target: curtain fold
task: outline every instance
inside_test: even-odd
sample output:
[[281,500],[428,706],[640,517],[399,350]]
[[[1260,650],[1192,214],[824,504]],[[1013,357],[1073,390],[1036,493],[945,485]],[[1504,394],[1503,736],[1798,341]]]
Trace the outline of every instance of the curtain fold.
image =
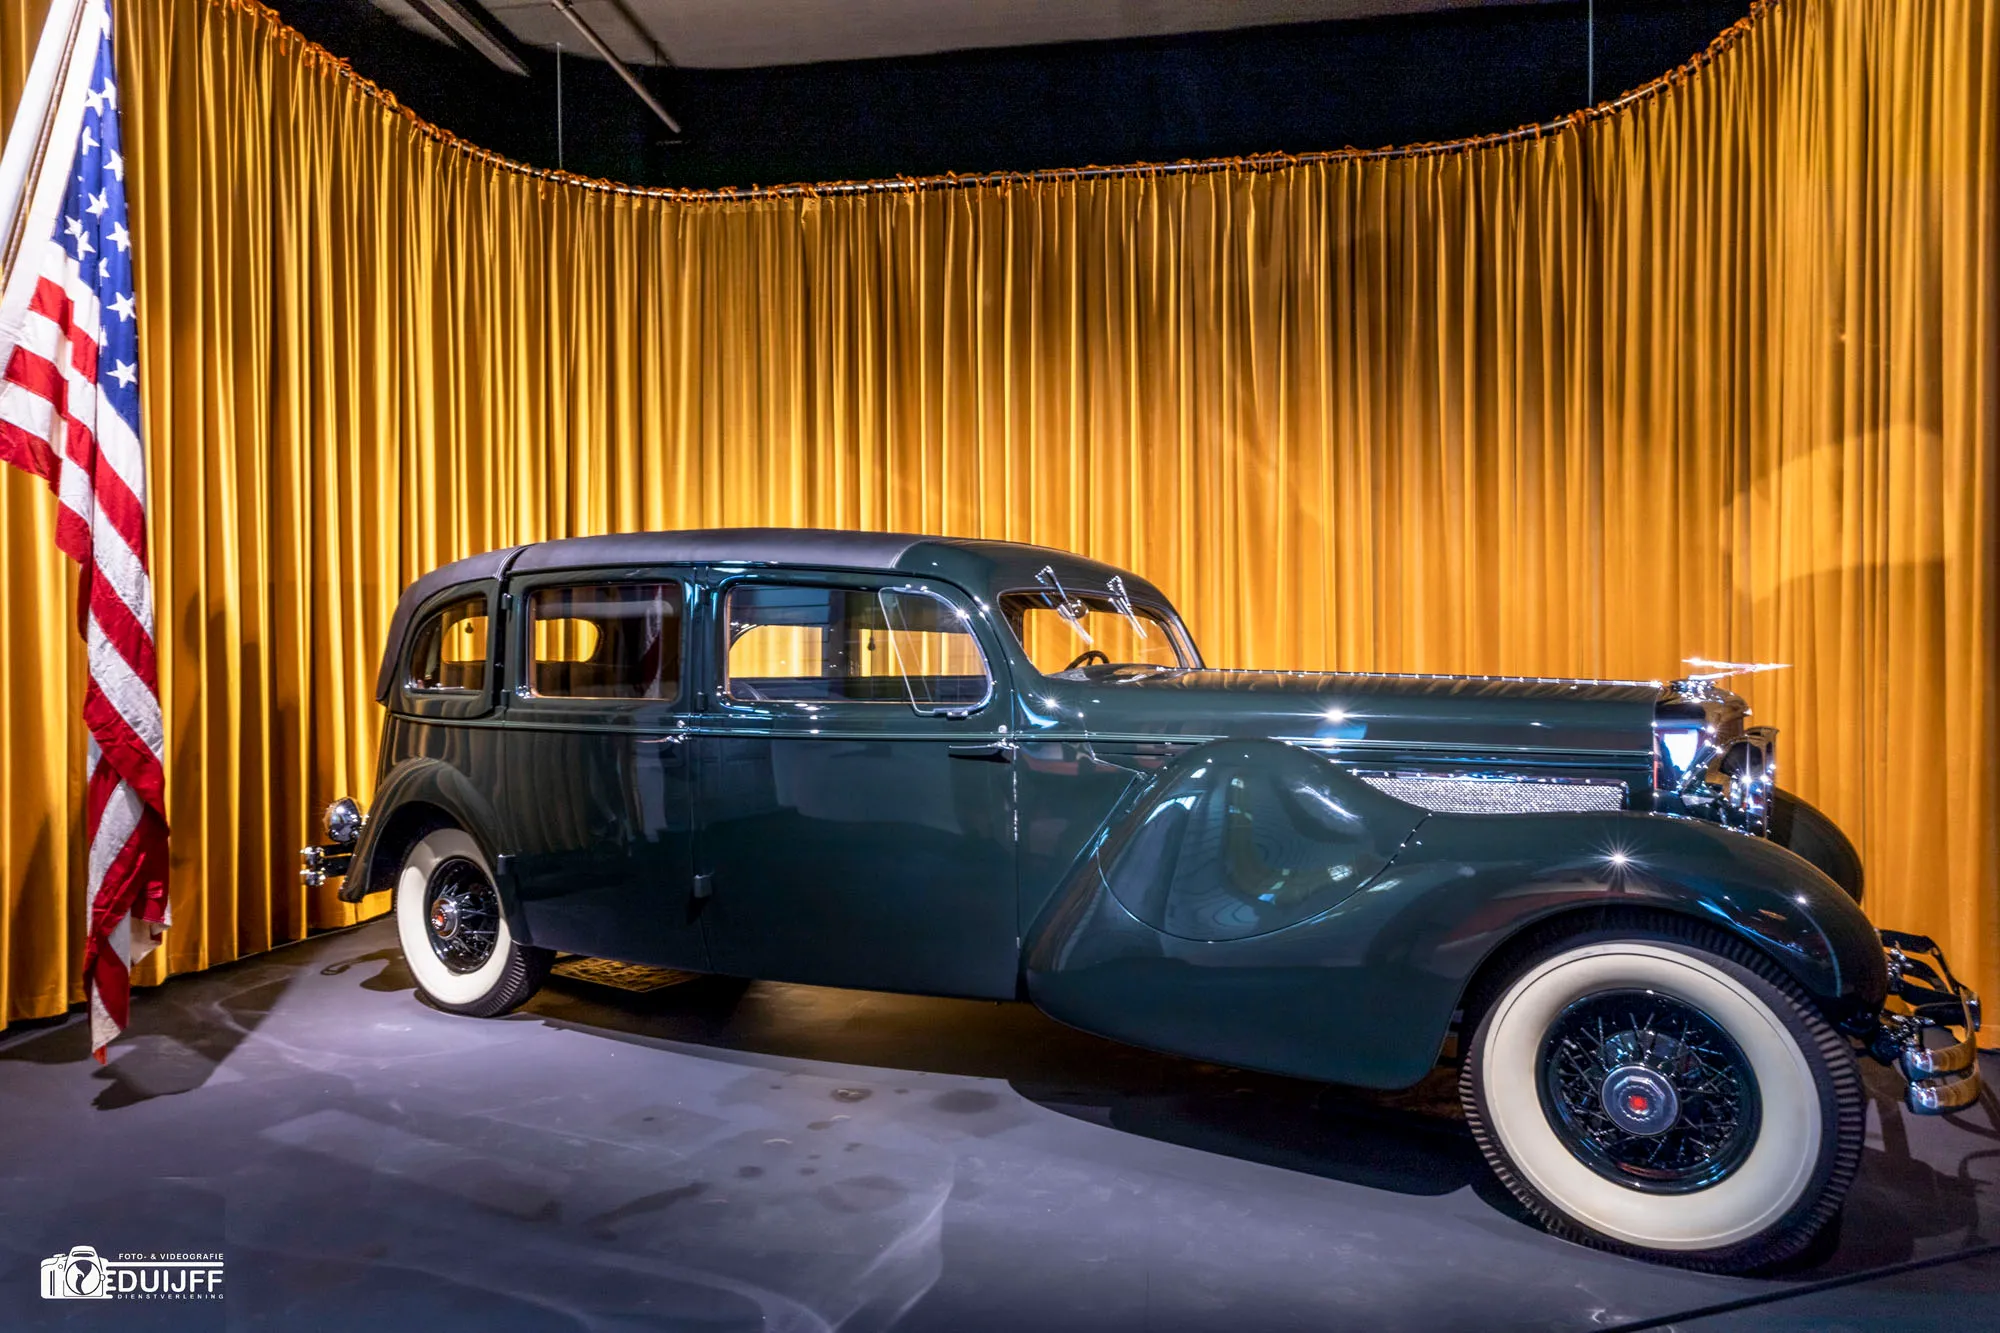
[[[2000,995],[2000,835],[1995,835],[2000,505],[2000,0],[1780,0],[1647,95],[1543,133],[1463,148],[1220,165],[1196,173],[1036,177],[871,193],[739,197],[613,191],[517,169],[429,131],[262,10],[235,0],[116,0],[133,206],[173,842],[173,930],[139,981],[219,963],[367,913],[298,885],[295,852],[332,794],[369,796],[380,715],[370,684],[399,588],[437,563],[505,543],[626,529],[757,523],[905,529],[1042,541],[1136,568],[1177,598],[1210,660],[1223,665],[1671,677],[1688,654],[1793,664],[1741,682],[1761,721],[1780,726],[1784,783],[1823,806],[1861,845],[1877,921],[1937,934],[1977,986]],[[0,483],[0,1023],[72,1003],[82,941],[80,651],[48,496],[11,472]],[[0,17],[0,99],[11,113],[42,8],[29,0]]]

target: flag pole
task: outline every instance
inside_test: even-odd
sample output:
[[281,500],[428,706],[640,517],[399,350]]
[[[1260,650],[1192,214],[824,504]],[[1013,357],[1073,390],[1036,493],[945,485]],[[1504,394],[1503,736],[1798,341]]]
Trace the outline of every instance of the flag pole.
[[31,154],[26,148],[27,140],[9,132],[4,157],[0,157],[0,208],[5,208],[5,235],[0,247],[0,286],[16,264],[25,229],[28,210],[26,182],[39,178],[54,130],[53,106],[57,95],[66,82],[84,16],[84,6],[77,0],[56,0],[56,8],[68,3],[71,11],[66,28],[47,22],[12,122],[17,131],[26,115],[34,115],[38,123]]
[[142,437],[136,278],[129,227],[110,0],[54,0],[32,72],[32,89],[0,155],[0,242],[14,250],[0,289],[0,460],[42,478],[57,495],[56,547],[79,564],[80,632],[91,671],[81,710],[90,736],[85,826],[90,923],[83,962],[93,1053],[98,1060],[128,1021],[132,969],[157,943],[168,922],[165,728],[158,695],[153,594],[147,558],[147,461]]

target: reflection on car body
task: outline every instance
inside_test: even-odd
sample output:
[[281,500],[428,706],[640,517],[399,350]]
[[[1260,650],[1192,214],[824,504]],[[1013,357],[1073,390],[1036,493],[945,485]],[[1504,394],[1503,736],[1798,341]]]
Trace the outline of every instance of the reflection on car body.
[[1210,669],[1167,596],[1133,571],[1018,543],[867,533],[718,530],[570,539],[492,551],[424,575],[399,602],[376,687],[387,712],[372,812],[342,802],[338,836],[306,853],[309,881],[345,873],[344,899],[390,891],[410,966],[431,1002],[468,1015],[502,1013],[532,995],[557,951],[746,977],[1031,1002],[1080,1029],[1197,1058],[1370,1087],[1408,1087],[1457,1047],[1469,1121],[1501,1179],[1549,1226],[1588,1243],[1710,1268],[1737,1269],[1796,1253],[1836,1212],[1860,1154],[1856,1047],[1905,1071],[1914,1111],[1953,1109],[1978,1095],[1971,1041],[1979,1010],[1926,939],[1879,935],[1860,910],[1861,864],[1832,822],[1776,785],[1777,735],[1711,679],[1639,682]]

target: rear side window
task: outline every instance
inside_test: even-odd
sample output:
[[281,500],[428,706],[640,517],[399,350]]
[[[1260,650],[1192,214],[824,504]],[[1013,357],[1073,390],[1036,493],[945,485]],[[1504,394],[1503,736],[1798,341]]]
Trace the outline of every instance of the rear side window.
[[597,584],[535,589],[528,598],[530,656],[526,680],[530,693],[545,697],[674,701],[680,695],[683,592],[678,582]]
[[989,696],[991,683],[982,652],[963,615],[940,598],[921,591],[792,586],[742,586],[729,590],[725,616],[728,628],[725,689],[737,701],[885,703],[909,705],[926,712],[976,708]]
[[407,686],[410,690],[437,693],[477,693],[486,689],[488,662],[488,599],[483,595],[452,603],[430,616],[417,631],[412,651]]

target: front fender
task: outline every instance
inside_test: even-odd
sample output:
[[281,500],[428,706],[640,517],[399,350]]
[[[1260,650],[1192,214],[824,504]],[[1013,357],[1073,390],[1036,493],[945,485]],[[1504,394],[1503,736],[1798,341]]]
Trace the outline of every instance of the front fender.
[[1107,891],[1136,919],[1167,935],[1194,941],[1249,940],[1318,916],[1374,880],[1391,862],[1426,812],[1383,793],[1316,753],[1277,741],[1229,739],[1199,745],[1131,792],[1109,818],[1091,854],[1071,874],[1099,875]]
[[[1699,821],[1630,811],[1539,815],[1430,815],[1376,792],[1366,821],[1386,820],[1375,842],[1401,841],[1383,870],[1343,893],[1327,893],[1318,910],[1256,933],[1172,932],[1170,914],[1154,910],[1127,883],[1168,883],[1166,850],[1149,846],[1145,831],[1179,795],[1174,776],[1192,780],[1205,746],[1166,770],[1129,804],[1052,900],[1027,941],[1025,968],[1029,996],[1064,1022],[1135,1044],[1303,1077],[1377,1087],[1408,1087],[1432,1069],[1453,1015],[1477,969],[1519,933],[1563,913],[1613,905],[1668,910],[1712,923],[1765,951],[1830,1011],[1860,1011],[1879,1004],[1887,986],[1880,941],[1852,900],[1814,867],[1778,846]],[[1339,804],[1361,783],[1315,755],[1292,751],[1309,763],[1273,768],[1272,784],[1307,802],[1301,783]],[[1278,761],[1261,743],[1229,743],[1236,765]],[[1210,885],[1218,902],[1235,898],[1238,886],[1219,878]],[[1400,819],[1415,830],[1400,840]]]
[[375,801],[355,848],[350,871],[337,894],[342,901],[357,902],[369,894],[390,888],[405,848],[399,843],[410,814],[419,806],[433,809],[470,834],[491,855],[499,846],[500,822],[491,801],[452,764],[431,756],[412,756],[397,763],[378,784]]
[[1702,820],[1631,812],[1530,817],[1439,815],[1428,820],[1398,860],[1394,872],[1446,910],[1451,921],[1425,950],[1436,975],[1468,977],[1509,938],[1556,915],[1582,908],[1613,906],[1658,908],[1708,922],[1760,949],[1830,1012],[1840,1014],[1877,1009],[1886,995],[1887,977],[1880,937],[1852,897],[1820,869],[1782,846]]

